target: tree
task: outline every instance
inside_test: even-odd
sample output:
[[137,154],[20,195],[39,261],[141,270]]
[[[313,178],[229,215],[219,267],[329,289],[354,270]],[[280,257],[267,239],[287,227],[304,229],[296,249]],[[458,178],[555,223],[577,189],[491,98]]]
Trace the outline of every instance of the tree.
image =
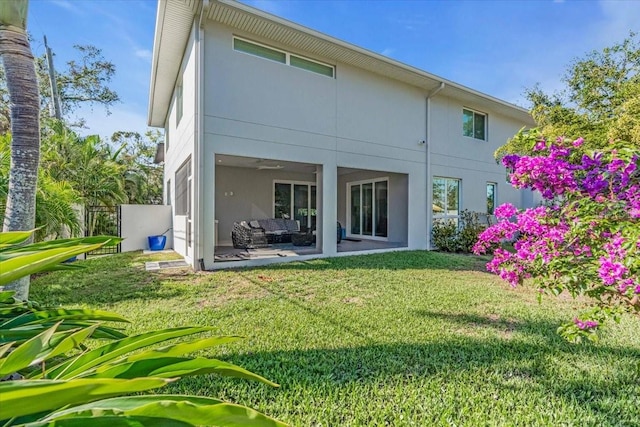
[[[503,159],[503,164],[511,170],[510,181],[517,188],[527,188],[539,191],[547,203],[521,212],[508,203],[497,208],[495,214],[500,221],[484,231],[474,249],[477,254],[493,251],[494,258],[487,264],[487,268],[515,286],[530,278],[540,292],[558,295],[565,290],[574,297],[581,296],[593,303],[594,307],[559,329],[569,340],[578,341],[583,337],[595,339],[597,330],[608,317],[617,317],[622,310],[640,314],[640,153],[635,145],[624,142],[612,142],[603,150],[581,155],[571,154],[585,143],[581,137],[574,141],[558,138],[553,144],[537,138],[535,132],[521,133],[514,139],[535,152],[534,156],[507,155]],[[500,246],[506,241],[514,241],[512,252]]]
[[[67,62],[65,68],[56,69],[56,81],[63,115],[69,121],[73,113],[80,107],[84,105],[103,105],[109,113],[109,107],[119,102],[119,95],[108,86],[116,72],[115,65],[103,57],[101,50],[94,46],[88,45],[73,45],[79,56]],[[46,57],[43,55],[36,58],[36,72],[40,93],[40,107],[42,118],[50,117],[50,107],[52,102]],[[5,73],[0,69],[0,133],[6,132],[10,125],[10,115],[7,107],[9,98]],[[71,121],[75,127],[84,125],[84,119],[75,117]]]
[[[10,103],[12,140],[9,181],[3,231],[21,231],[33,229],[35,224],[35,209],[38,172],[40,136],[38,83],[35,71],[34,60],[26,31],[28,0],[11,0],[0,2],[0,54],[5,72]],[[27,277],[6,286],[16,291],[16,297],[24,300],[28,299],[29,279]]]
[[[563,79],[566,86],[562,92],[553,94],[546,93],[537,85],[525,93],[532,106],[531,112],[540,130],[541,137],[556,136],[560,135],[572,140],[582,137],[585,141],[580,150],[597,149],[606,148],[610,140],[622,140],[640,145],[640,39],[637,34],[632,32],[624,41],[599,51],[592,51],[583,58],[576,59],[572,62]],[[496,151],[496,158],[500,158],[507,154],[533,155],[532,148],[521,140],[515,138]]]

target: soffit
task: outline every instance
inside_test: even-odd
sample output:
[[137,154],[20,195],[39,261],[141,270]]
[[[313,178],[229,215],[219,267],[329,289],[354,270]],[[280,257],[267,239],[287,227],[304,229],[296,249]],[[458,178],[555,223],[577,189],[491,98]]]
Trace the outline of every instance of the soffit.
[[152,63],[148,117],[149,126],[163,127],[170,105],[176,79],[180,70],[182,57],[191,31],[193,19],[201,4],[201,0],[159,0],[157,13]]
[[[233,0],[212,0],[207,15],[208,19],[266,38],[303,52],[340,63],[348,64],[421,88],[427,94],[438,88],[442,82],[446,84],[440,94],[457,99],[471,107],[489,110],[534,125],[533,119],[525,109],[450,81],[351,44],[251,7]],[[191,27],[194,15],[202,4],[202,0],[160,0],[159,4],[152,70],[152,82],[149,112],[149,125],[162,127],[170,104],[173,89]]]

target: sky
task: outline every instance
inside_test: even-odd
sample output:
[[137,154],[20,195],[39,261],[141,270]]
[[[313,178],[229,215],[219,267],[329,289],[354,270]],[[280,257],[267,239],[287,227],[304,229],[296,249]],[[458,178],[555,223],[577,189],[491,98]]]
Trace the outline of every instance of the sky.
[[[449,1],[425,0],[242,0],[247,4],[313,29],[512,103],[527,107],[524,91],[538,83],[546,93],[562,89],[562,77],[573,60],[621,41],[632,31],[640,32],[640,0],[501,0]],[[32,49],[37,56],[44,53],[43,34],[54,52],[56,69],[64,70],[67,61],[78,58],[72,46],[91,44],[102,50],[104,57],[116,65],[116,74],[110,85],[120,96],[121,102],[111,107],[110,114],[101,106],[79,110],[74,114],[87,120],[87,128],[80,133],[108,136],[119,130],[145,132],[147,128],[147,109],[157,0],[30,0],[27,28],[33,38]]]

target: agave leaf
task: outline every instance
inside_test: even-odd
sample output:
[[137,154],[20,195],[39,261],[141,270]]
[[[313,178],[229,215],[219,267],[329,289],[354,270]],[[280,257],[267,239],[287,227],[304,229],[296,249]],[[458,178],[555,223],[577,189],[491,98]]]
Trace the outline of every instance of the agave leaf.
[[213,330],[211,327],[181,327],[154,331],[121,339],[107,344],[86,353],[72,360],[66,361],[52,368],[48,374],[48,378],[65,379],[74,378],[80,376],[96,367],[109,362],[127,353],[161,342],[180,337],[196,334]]
[[169,378],[176,378],[186,376],[200,375],[213,373],[225,376],[229,376],[259,381],[274,387],[278,387],[279,385],[236,365],[215,359],[201,358],[189,358],[168,357],[146,360],[138,360],[134,362],[103,366],[95,370],[95,373],[91,373],[85,378],[132,378],[146,376],[150,377]]
[[106,311],[86,309],[74,309],[53,308],[32,312],[27,312],[17,317],[12,318],[5,322],[0,324],[0,329],[13,328],[20,326],[24,326],[38,324],[49,323],[61,320],[90,320],[101,321],[130,322],[118,314]]
[[[37,360],[37,358],[48,345],[49,341],[53,335],[58,325],[58,323],[50,328],[45,330],[41,333],[15,348],[7,357],[0,359],[0,377],[19,371],[29,366]],[[2,399],[4,403],[4,395]]]
[[99,399],[148,390],[161,387],[167,384],[171,380],[156,378],[138,378],[129,380],[115,379],[78,379],[62,381],[42,380],[24,380],[0,382],[0,393],[2,400],[0,407],[0,420],[4,420],[42,412],[67,406],[91,402]]
[[[38,425],[45,425],[39,422],[55,421],[57,426],[58,421],[80,417],[87,421],[87,425],[94,425],[91,416],[97,421],[97,417],[121,415],[127,417],[142,417],[184,422],[193,425],[240,426],[275,427],[282,427],[286,425],[249,408],[224,402],[211,398],[192,396],[170,395],[153,395],[149,396],[131,396],[106,399],[56,412],[39,421]],[[141,424],[146,426],[156,424]]]

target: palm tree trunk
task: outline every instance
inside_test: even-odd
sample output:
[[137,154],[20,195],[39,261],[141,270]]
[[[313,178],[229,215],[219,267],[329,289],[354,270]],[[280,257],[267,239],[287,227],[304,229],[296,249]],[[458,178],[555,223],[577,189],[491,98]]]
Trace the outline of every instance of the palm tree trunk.
[[[26,33],[18,31],[13,27],[1,26],[0,31],[0,53],[5,71],[11,106],[11,130],[12,134],[11,159],[6,211],[3,226],[4,231],[32,230],[35,226],[35,204],[40,143],[39,136],[39,98],[38,87],[34,64],[34,59]],[[25,281],[20,281],[7,285],[6,289],[16,290],[16,299],[27,300],[29,290],[29,278]]]

